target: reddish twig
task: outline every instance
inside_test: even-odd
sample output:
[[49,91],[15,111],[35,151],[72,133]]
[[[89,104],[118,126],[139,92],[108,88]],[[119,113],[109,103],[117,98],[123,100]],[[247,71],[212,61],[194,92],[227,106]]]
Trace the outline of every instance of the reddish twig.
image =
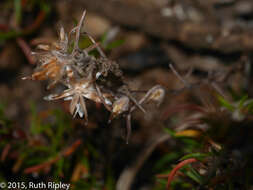
[[32,46],[38,46],[40,44],[49,44],[47,45],[53,44],[54,40],[53,38],[36,38],[34,39],[33,39],[28,43]]
[[23,7],[27,4],[27,0],[22,0],[21,3],[22,8]]
[[0,24],[0,29],[1,31],[5,31],[5,32],[9,30],[9,27],[8,26],[4,24]]
[[17,43],[23,52],[30,64],[35,64],[35,60],[31,55],[31,49],[24,39],[20,37],[19,36],[16,40]]
[[8,25],[6,25],[0,24],[0,30],[5,31],[3,32],[9,33],[7,32],[11,32],[12,33],[8,35],[8,33],[6,36],[6,38],[15,38],[19,36],[27,35],[31,33],[37,29],[42,23],[46,17],[46,12],[42,10],[41,10],[38,15],[35,19],[33,23],[30,25],[26,27],[25,28],[18,31],[15,30],[11,31]]
[[[17,37],[16,40],[17,43],[20,47],[28,60],[30,64],[35,64],[35,60],[34,59],[31,55],[31,50],[28,44],[20,37],[17,36],[25,35],[29,34],[35,30],[40,26],[44,19],[45,19],[46,15],[45,11],[41,10],[38,15],[32,24],[21,30],[21,32],[16,33],[15,32],[14,37]],[[9,28],[7,25],[0,24],[0,30],[7,32],[8,32]],[[23,1],[22,2],[22,6],[24,6],[26,2],[25,0]]]
[[180,104],[178,105],[170,106],[166,108],[163,112],[163,114],[161,114],[161,119],[164,120],[168,119],[172,114],[177,113],[183,110],[194,111],[202,113],[206,113],[205,109],[202,107],[197,105],[191,104]]
[[27,168],[24,171],[25,174],[27,174],[40,171],[40,170],[49,166],[53,164],[59,160],[62,158],[60,157],[66,157],[72,154],[78,147],[83,142],[79,139],[77,140],[69,147],[59,154],[59,155],[52,159],[41,164]]
[[161,178],[166,179],[168,178],[168,174],[157,174],[156,176],[155,174],[156,178],[160,178],[163,179]]
[[40,171],[42,169],[47,167],[56,162],[60,159],[60,156],[57,156],[57,157],[53,159],[38,165],[31,167],[28,168],[24,170],[25,175],[26,174],[30,174],[31,173]]
[[11,146],[10,144],[6,144],[2,152],[1,157],[1,161],[3,162],[6,158],[10,150]]
[[64,151],[62,155],[66,157],[67,156],[71,155],[80,145],[82,142],[79,138],[78,140],[77,140],[73,143],[71,147],[69,147]]
[[40,11],[34,22],[32,24],[25,28],[24,29],[22,32],[22,34],[28,34],[32,32],[38,28],[44,20],[46,16],[46,15],[45,11]]
[[187,164],[195,162],[199,161],[198,160],[194,158],[189,158],[191,159],[187,159],[181,162],[175,166],[168,176],[167,188],[168,190],[170,189],[170,185],[174,177],[179,169],[180,169]]

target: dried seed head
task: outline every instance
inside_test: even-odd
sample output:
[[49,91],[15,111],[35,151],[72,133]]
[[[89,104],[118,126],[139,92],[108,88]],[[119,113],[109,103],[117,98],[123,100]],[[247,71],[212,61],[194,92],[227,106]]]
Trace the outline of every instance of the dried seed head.
[[49,51],[50,50],[50,46],[48,45],[41,44],[37,46],[37,50],[38,49],[46,51]]
[[65,32],[63,27],[61,27],[60,32],[60,41],[64,41],[65,39]]
[[148,91],[151,92],[148,97],[147,100],[148,101],[153,101],[157,102],[158,105],[160,105],[164,98],[165,94],[165,90],[159,85],[155,86]]
[[[38,61],[38,66],[31,77],[24,77],[21,79],[44,80],[48,79],[51,82],[47,89],[49,89],[59,83],[63,84],[67,89],[58,94],[52,94],[44,98],[47,101],[62,99],[70,101],[69,109],[74,118],[78,114],[81,118],[84,117],[86,125],[88,121],[88,114],[85,101],[87,99],[97,103],[102,103],[111,114],[109,121],[121,114],[126,113],[128,137],[131,130],[131,114],[137,107],[145,113],[145,111],[142,106],[145,102],[152,101],[158,102],[159,105],[164,97],[165,93],[164,89],[159,85],[150,89],[142,99],[138,101],[125,82],[122,72],[117,63],[108,59],[105,55],[100,47],[89,34],[86,34],[93,44],[89,47],[85,49],[80,49],[79,45],[78,47],[81,30],[85,16],[85,11],[77,26],[71,30],[70,34],[75,32],[75,35],[67,35],[62,26],[60,29],[58,41],[49,45],[39,45],[38,49],[43,50],[37,53],[34,53]],[[98,58],[89,55],[89,51],[94,49],[98,50],[99,55]],[[68,37],[73,38],[69,40],[74,42],[74,48],[70,45]],[[72,48],[72,52],[68,51]]]
[[113,103],[112,116],[113,118],[118,115],[124,112],[129,110],[129,103],[130,101],[128,97],[126,96],[124,96],[120,98]]
[[69,45],[68,42],[67,34],[65,33],[63,28],[61,28],[59,36],[59,42],[52,43],[51,45],[44,45],[42,44],[37,46],[38,49],[42,50],[42,52],[35,53],[34,55],[37,59],[38,65],[35,72],[33,73],[31,77],[24,77],[24,79],[41,80],[43,80],[50,79],[51,83],[48,87],[48,88],[52,88],[53,86],[59,82],[66,84],[65,79],[70,80],[70,78],[72,78],[74,74],[73,67],[70,65],[72,57],[71,56],[67,51]]
[[54,96],[54,94],[50,94],[50,95],[44,97],[43,99],[47,101],[55,100],[54,99],[55,94]]

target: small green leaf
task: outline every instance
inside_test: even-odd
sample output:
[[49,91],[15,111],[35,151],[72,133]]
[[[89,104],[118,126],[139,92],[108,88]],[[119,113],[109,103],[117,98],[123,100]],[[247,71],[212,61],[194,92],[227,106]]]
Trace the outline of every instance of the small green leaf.
[[108,32],[105,32],[102,36],[100,41],[103,46],[104,46],[107,38]]
[[19,25],[21,23],[22,17],[22,11],[21,0],[15,0],[14,3],[15,11],[15,15],[16,23]]
[[218,100],[220,101],[220,104],[226,108],[231,111],[234,111],[235,107],[221,96],[218,96]]
[[58,160],[56,164],[56,168],[57,168],[54,173],[56,175],[54,176],[59,176],[63,171],[64,162],[64,158],[62,158]]
[[40,1],[40,5],[41,11],[42,9],[45,13],[49,13],[51,9],[51,5],[50,4],[45,2],[46,1]]
[[244,105],[244,104],[248,98],[248,95],[244,95],[241,99],[240,98],[239,105],[240,110]]
[[249,113],[253,114],[253,100],[250,100],[247,105],[247,110],[248,108]]
[[190,170],[186,172],[186,175],[199,184],[203,184],[204,179],[203,178],[198,172],[191,167],[190,166]]
[[190,153],[192,154],[188,154],[182,157],[180,160],[183,160],[191,158],[195,158],[199,160],[202,160],[207,157],[211,155],[210,154],[202,153]]
[[[164,156],[156,163],[154,168],[157,170],[162,168],[165,167],[167,168],[169,165],[169,163],[173,161],[173,160],[177,160],[179,156],[179,153],[175,152],[170,152],[172,153],[169,153]],[[166,166],[167,163],[168,165]]]
[[119,40],[114,41],[108,44],[105,48],[107,50],[111,50],[115,48],[120,46],[121,45],[125,42],[123,39],[119,39]]
[[174,130],[168,128],[164,128],[165,132],[166,132],[172,136],[172,137],[176,137],[175,132],[176,131],[172,131]]
[[108,172],[107,177],[105,182],[105,186],[107,190],[114,190],[115,184],[115,180],[112,174],[110,173],[112,172]]

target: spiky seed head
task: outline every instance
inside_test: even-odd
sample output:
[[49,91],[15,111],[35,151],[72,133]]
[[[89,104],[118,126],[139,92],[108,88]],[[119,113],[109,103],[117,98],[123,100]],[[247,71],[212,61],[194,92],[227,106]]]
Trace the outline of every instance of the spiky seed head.
[[64,41],[65,39],[65,32],[63,27],[61,27],[60,32],[60,41]]
[[38,49],[46,51],[49,51],[50,50],[50,46],[49,45],[41,44],[37,46],[37,50]]
[[147,101],[154,101],[158,103],[159,106],[160,104],[163,100],[165,95],[165,90],[160,86],[158,85],[156,86],[151,89],[150,88],[151,93],[148,98]]
[[113,108],[112,110],[114,116],[115,114],[115,116],[120,114],[128,110],[129,108],[129,98],[126,96],[124,96],[120,98],[113,103]]

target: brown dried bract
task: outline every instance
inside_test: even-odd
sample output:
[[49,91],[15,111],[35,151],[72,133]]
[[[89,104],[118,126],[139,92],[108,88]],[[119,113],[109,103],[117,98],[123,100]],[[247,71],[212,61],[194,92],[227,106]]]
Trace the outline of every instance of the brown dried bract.
[[[102,103],[111,114],[109,122],[120,114],[126,116],[127,122],[127,140],[131,130],[131,113],[137,108],[138,108],[145,113],[146,112],[142,106],[145,103],[152,101],[156,102],[160,104],[164,96],[165,92],[163,88],[158,85],[152,88],[138,101],[131,92],[128,86],[125,82],[121,71],[117,63],[108,59],[100,47],[90,35],[84,32],[93,44],[89,47],[85,49],[80,49],[78,44],[86,12],[84,12],[77,26],[71,30],[69,34],[66,34],[63,28],[60,29],[59,41],[50,45],[39,45],[37,48],[41,51],[33,53],[37,59],[38,65],[33,74],[29,77],[25,77],[22,79],[41,80],[49,80],[50,82],[48,89],[53,88],[58,83],[62,84],[67,88],[61,94],[52,94],[44,98],[44,99],[49,101],[58,99],[71,100],[70,107],[70,112],[74,117],[78,114],[81,118],[84,117],[86,125],[88,121],[88,114],[85,103],[87,99],[98,103]],[[96,49],[99,53],[99,57],[97,58],[89,54],[90,51]],[[71,46],[72,34],[75,34],[74,39],[74,47]]]

